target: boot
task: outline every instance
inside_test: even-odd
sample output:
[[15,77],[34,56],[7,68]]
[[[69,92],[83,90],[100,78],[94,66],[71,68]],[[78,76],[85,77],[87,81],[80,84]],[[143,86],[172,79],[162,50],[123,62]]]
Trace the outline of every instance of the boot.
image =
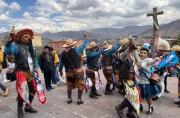
[[90,94],[89,97],[91,98],[98,99],[98,97],[94,94]]
[[174,103],[174,104],[179,105],[180,105],[180,99],[177,99]]
[[115,108],[117,112],[119,117],[122,118],[124,118],[123,113],[123,111],[119,111],[118,108],[118,106],[115,107]]
[[17,105],[17,112],[18,118],[24,118],[23,107],[23,101],[18,95],[17,100],[18,104]]
[[140,112],[143,112],[143,106],[144,105],[140,104]]
[[110,90],[110,84],[106,84],[105,95],[113,95],[113,94]]
[[18,112],[18,118],[24,118],[24,114],[22,109],[18,108],[17,114]]
[[92,98],[97,99],[99,98],[95,95],[95,91],[96,91],[94,84],[91,89],[91,91],[89,97]]
[[99,94],[96,90],[95,95],[97,96],[101,96],[101,94]]
[[149,107],[149,111],[146,112],[146,115],[151,115],[152,114],[154,109],[152,105],[150,106]]
[[117,108],[115,108],[120,118],[124,118],[124,116],[123,113],[124,115],[123,111],[127,106],[128,108],[129,103],[125,98],[120,104],[115,107]]
[[67,104],[71,104],[72,102],[72,97],[71,96],[72,90],[67,90],[68,96]]
[[78,96],[77,105],[80,105],[84,103],[84,101],[82,101],[81,97],[82,99],[82,95],[83,91],[82,90],[78,90]]
[[95,96],[100,96],[102,95],[98,93],[96,89],[96,86],[95,89]]
[[7,88],[5,88],[3,95],[5,97],[7,97],[9,92],[9,89]]
[[37,110],[30,106],[26,105],[25,110],[25,112],[33,113],[37,113]]
[[70,98],[67,99],[67,104],[71,104],[72,103],[72,99]]
[[[37,113],[37,110],[33,108],[30,106],[29,105],[29,104],[26,104],[25,108],[25,112],[33,113]],[[34,98],[34,95],[29,95],[29,101],[30,103],[31,104]]]
[[169,91],[166,89],[165,88],[164,92],[169,93],[171,92]]
[[79,99],[78,98],[77,105],[80,105],[84,103],[84,101],[83,101]]

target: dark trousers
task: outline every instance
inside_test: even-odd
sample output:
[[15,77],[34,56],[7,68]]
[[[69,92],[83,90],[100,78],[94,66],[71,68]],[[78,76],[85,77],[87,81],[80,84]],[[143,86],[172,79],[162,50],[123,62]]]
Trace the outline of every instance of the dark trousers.
[[[19,95],[18,98],[18,109],[22,109],[23,108],[23,104],[24,100],[22,100],[22,99]],[[34,97],[34,95],[29,95],[29,99],[31,105],[32,102]],[[26,107],[29,106],[27,103],[26,106]]]
[[167,90],[167,81],[168,75],[166,75],[164,79],[165,90]]
[[46,89],[52,88],[51,87],[51,83],[53,76],[53,70],[47,70],[45,71],[44,72],[44,76]]
[[118,110],[121,111],[125,109],[127,106],[128,108],[129,113],[130,112],[135,111],[133,107],[130,102],[126,99],[124,99],[118,106]]
[[129,101],[125,98],[117,107],[118,112],[122,112],[127,106],[128,108],[128,112],[130,116],[130,118],[139,118],[139,117],[136,112],[136,111]]
[[6,89],[6,88],[0,81],[0,87],[4,92]]

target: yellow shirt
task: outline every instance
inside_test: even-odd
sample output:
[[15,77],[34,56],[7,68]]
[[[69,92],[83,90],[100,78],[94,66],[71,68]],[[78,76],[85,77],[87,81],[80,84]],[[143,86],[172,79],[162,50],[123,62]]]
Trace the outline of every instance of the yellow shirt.
[[0,63],[4,62],[3,61],[3,58],[4,56],[2,51],[0,51]]
[[58,64],[59,63],[59,59],[58,54],[54,51],[53,50],[54,60],[54,64]]

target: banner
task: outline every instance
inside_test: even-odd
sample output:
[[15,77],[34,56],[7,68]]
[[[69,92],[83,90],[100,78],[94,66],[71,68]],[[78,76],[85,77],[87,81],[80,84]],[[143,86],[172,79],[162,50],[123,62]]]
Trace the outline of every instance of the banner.
[[29,98],[29,89],[25,75],[24,76],[23,72],[19,71],[17,72],[16,73],[16,87],[18,94],[19,97],[22,97],[20,98],[26,102],[26,103],[30,105]]
[[175,51],[171,51],[169,55],[167,56],[157,65],[158,69],[162,69],[161,68],[173,66],[179,63],[179,59],[176,54]]
[[134,84],[135,83],[131,80],[127,80],[129,81],[125,82],[125,86],[126,94],[125,96],[128,101],[129,101],[136,111],[139,116],[140,110],[140,103],[139,94],[138,90],[136,86],[133,86]]
[[46,98],[43,86],[41,81],[37,73],[35,73],[34,77],[35,83],[36,81],[36,85],[37,89],[36,87],[37,91],[38,99],[40,103],[44,104],[46,102]]

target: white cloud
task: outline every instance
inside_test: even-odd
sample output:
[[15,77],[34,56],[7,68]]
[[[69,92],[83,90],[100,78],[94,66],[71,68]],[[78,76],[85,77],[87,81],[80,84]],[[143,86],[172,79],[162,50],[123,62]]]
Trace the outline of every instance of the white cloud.
[[6,27],[1,27],[0,30],[0,32],[4,32],[8,31]]
[[4,0],[0,0],[0,8],[2,9],[8,6],[8,5]]
[[57,0],[37,0],[36,5],[37,6],[32,7],[32,11],[36,10],[34,11],[37,11],[34,13],[40,16],[47,17],[48,17],[53,14],[58,13],[62,11],[62,5],[60,2],[59,4],[55,1]]
[[23,16],[26,18],[30,18],[31,17],[30,13],[26,11],[26,12],[23,13]]
[[20,5],[16,2],[12,2],[9,6],[10,9],[13,10],[20,10],[21,9]]
[[0,14],[0,21],[3,22],[4,22],[10,19],[9,14],[9,12],[4,12],[6,13]]
[[[4,9],[4,10],[0,9],[0,21],[5,21],[10,24],[16,24],[18,28],[26,27],[30,27],[37,31],[41,32],[48,31],[56,32],[64,30],[78,30],[95,28],[108,27],[123,27],[127,25],[152,25],[152,18],[146,16],[147,12],[152,12],[152,8],[157,6],[158,10],[163,10],[165,14],[158,16],[159,24],[163,24],[172,21],[176,19],[180,19],[180,9],[178,5],[180,4],[179,0],[70,0],[37,0],[34,6],[33,6],[23,13],[23,18],[10,18],[11,14],[13,13],[12,10],[7,10],[8,6],[7,3],[4,2],[4,0],[0,0],[0,7]],[[16,2],[9,4],[9,6],[17,6],[12,4],[16,4]],[[10,14],[4,14],[5,8]],[[16,10],[21,9],[20,5],[19,7],[12,7],[16,9]]]

